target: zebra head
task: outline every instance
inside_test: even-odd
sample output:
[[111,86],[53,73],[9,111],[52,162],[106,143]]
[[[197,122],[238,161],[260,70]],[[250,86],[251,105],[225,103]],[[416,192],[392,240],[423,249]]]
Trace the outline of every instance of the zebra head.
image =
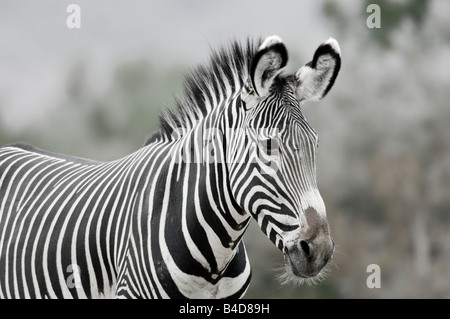
[[312,61],[300,68],[296,73],[288,75],[281,72],[287,62],[288,56],[286,48],[279,37],[273,36],[265,39],[254,55],[249,65],[248,79],[241,92],[244,134],[243,142],[246,146],[235,149],[245,149],[245,154],[235,153],[236,160],[230,169],[232,190],[239,205],[256,219],[261,229],[279,249],[283,251],[285,259],[285,281],[303,282],[308,277],[312,282],[323,274],[322,269],[332,257],[334,250],[334,243],[331,236],[324,203],[317,187],[315,158],[318,145],[317,135],[304,118],[301,108],[301,102],[320,100],[327,94],[333,85],[340,69],[340,49],[337,41],[331,38],[319,46],[314,55]]

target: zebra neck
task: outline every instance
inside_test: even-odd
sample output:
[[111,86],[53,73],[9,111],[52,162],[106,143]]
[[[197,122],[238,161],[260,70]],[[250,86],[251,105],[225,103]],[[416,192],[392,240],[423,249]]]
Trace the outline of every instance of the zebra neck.
[[[155,168],[155,177],[151,177],[155,182],[155,186],[160,188],[159,195],[157,189],[149,192],[157,194],[158,198],[150,199],[151,210],[153,214],[160,210],[159,224],[164,223],[164,227],[157,227],[159,232],[167,246],[167,253],[173,250],[177,250],[177,254],[171,254],[174,258],[172,262],[185,272],[189,272],[212,279],[219,278],[236,254],[237,248],[248,225],[249,218],[236,203],[231,194],[223,135],[224,115],[227,110],[227,103],[223,103],[203,119],[192,129],[187,132],[182,131],[178,139],[165,145],[156,143],[148,146],[161,149],[160,158],[155,158],[156,162],[160,162],[160,168]],[[180,245],[171,240],[172,234],[184,234],[185,245]],[[189,269],[183,269],[183,264],[197,265],[194,263],[187,263],[185,258],[193,258],[200,267]]]

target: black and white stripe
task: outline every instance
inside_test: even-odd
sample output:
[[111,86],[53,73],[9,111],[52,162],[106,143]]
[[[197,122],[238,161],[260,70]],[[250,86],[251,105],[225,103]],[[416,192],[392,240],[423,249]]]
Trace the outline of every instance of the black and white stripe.
[[[241,297],[249,285],[251,272],[242,237],[253,215],[262,230],[289,258],[296,276],[309,276],[310,270],[299,261],[297,248],[292,248],[292,242],[299,240],[304,232],[316,229],[324,238],[325,208],[315,181],[315,154],[317,137],[302,115],[298,96],[299,75],[282,75],[281,70],[287,62],[287,51],[279,38],[275,36],[256,43],[235,44],[214,54],[209,65],[198,67],[186,81],[184,98],[177,101],[178,111],[169,111],[161,116],[161,129],[150,137],[142,148],[122,159],[105,163],[50,153],[26,144],[12,144],[0,148],[0,298],[210,298]],[[339,58],[337,43],[329,42],[335,59]],[[327,89],[331,82],[329,76],[326,83],[310,80]],[[327,249],[326,259],[331,257],[327,241]],[[314,217],[305,215],[309,210]]]

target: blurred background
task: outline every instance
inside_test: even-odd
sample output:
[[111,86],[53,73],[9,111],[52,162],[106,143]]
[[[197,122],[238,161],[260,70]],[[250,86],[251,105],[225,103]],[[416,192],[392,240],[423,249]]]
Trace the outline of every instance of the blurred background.
[[[174,104],[174,96],[182,94],[183,76],[196,65],[207,61],[211,48],[217,48],[234,38],[259,37],[277,34],[284,40],[291,57],[286,72],[293,72],[310,60],[317,46],[332,35],[339,41],[342,52],[342,68],[334,88],[322,102],[304,104],[305,115],[320,137],[317,166],[319,188],[326,204],[328,217],[337,249],[328,276],[321,285],[294,287],[282,284],[277,280],[283,261],[282,255],[253,223],[244,238],[253,269],[253,280],[245,298],[450,298],[450,22],[450,2],[444,0],[362,1],[267,1],[214,1],[198,0],[141,1],[87,0],[62,1],[2,0],[0,4],[0,145],[17,141],[25,141],[47,150],[106,161],[119,158],[136,150],[158,126],[158,112]],[[81,7],[81,29],[71,29],[66,26],[67,8],[73,2]],[[365,281],[371,274],[366,268],[372,264],[380,265],[380,288],[369,289]],[[367,22],[373,12],[367,12],[368,4],[378,4],[381,10],[381,28],[369,28]]]

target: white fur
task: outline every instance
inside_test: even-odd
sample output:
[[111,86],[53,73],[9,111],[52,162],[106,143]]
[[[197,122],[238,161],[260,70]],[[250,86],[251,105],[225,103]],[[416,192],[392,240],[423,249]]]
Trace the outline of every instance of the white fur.
[[274,36],[270,36],[266,37],[262,44],[260,46],[258,50],[259,51],[260,51],[266,48],[278,43],[282,43],[282,39],[278,36],[276,35],[272,35]]
[[337,54],[338,53],[340,56],[341,52],[340,47],[338,43],[334,38],[330,37],[325,43],[325,44],[329,44]]

